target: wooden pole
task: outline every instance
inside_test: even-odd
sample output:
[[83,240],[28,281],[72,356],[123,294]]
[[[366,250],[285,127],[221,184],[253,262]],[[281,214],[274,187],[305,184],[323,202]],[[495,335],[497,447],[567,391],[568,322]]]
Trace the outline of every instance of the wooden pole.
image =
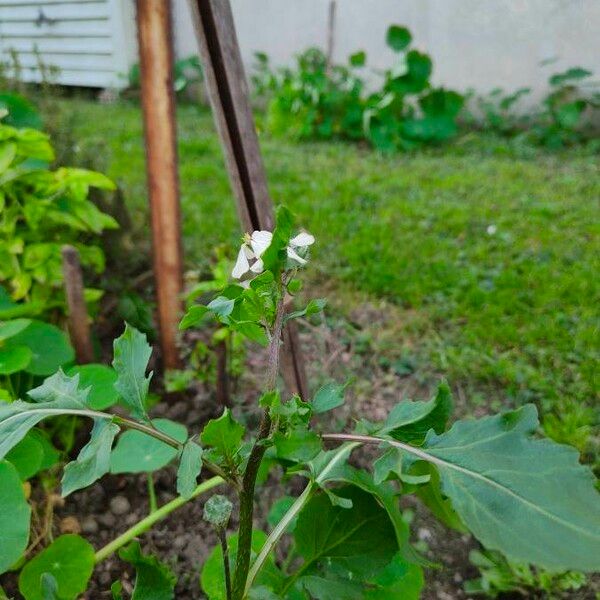
[[83,364],[93,362],[94,356],[90,333],[89,320],[84,294],[84,286],[78,250],[71,245],[64,245],[62,249],[62,262],[65,292],[68,310],[68,327],[71,341],[75,350],[77,362]]
[[[269,195],[266,177],[253,118],[245,75],[229,0],[189,0],[190,7],[200,51],[208,93],[222,144],[231,184],[234,192],[239,218],[244,230],[248,232],[255,230],[272,230],[274,225],[273,204]],[[291,361],[282,360],[282,373],[289,391],[300,394],[305,400],[308,396],[308,387],[303,364],[300,354],[300,346],[296,331],[288,328],[284,334],[284,354],[292,356]]]
[[182,274],[182,256],[180,222],[179,186],[177,164],[176,133],[174,114],[175,104],[172,75],[173,56],[170,5],[169,0],[136,0],[141,82],[141,89],[146,151],[146,161],[153,243],[153,257],[161,348],[164,367],[169,369],[180,367],[180,361],[176,343],[178,326],[181,310]]
[[327,33],[326,64],[327,74],[331,76],[331,72],[333,61],[334,46],[335,36],[335,24],[336,4],[336,0],[330,0],[329,5],[328,16]]

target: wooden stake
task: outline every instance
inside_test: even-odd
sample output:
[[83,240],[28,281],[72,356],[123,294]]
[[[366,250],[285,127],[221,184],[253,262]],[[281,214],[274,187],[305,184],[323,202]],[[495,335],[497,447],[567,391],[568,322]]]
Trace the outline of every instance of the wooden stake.
[[[269,195],[266,177],[251,109],[248,90],[229,0],[189,0],[207,86],[215,120],[223,147],[230,180],[235,196],[239,218],[245,232],[264,229],[272,230],[274,225],[273,205]],[[284,354],[292,357],[291,361],[282,360],[282,374],[289,390],[301,393],[303,398],[307,398],[308,388],[297,334],[288,329],[284,337]]]
[[75,350],[77,362],[83,364],[93,362],[94,356],[90,333],[89,320],[84,294],[84,287],[79,255],[76,248],[66,244],[62,249],[62,262],[65,292],[68,310],[68,327],[71,341]]
[[163,363],[165,368],[176,368],[181,365],[176,343],[178,326],[181,311],[182,273],[182,253],[180,223],[179,186],[177,164],[176,133],[174,114],[174,96],[172,74],[173,55],[170,4],[169,0],[136,0],[141,82],[141,92],[145,135],[147,175],[150,205],[153,243],[153,259],[158,309],[158,316]]
[[327,33],[326,66],[327,74],[331,76],[331,71],[333,62],[333,58],[335,37],[335,24],[336,4],[336,0],[330,0],[329,5],[328,16]]
[[215,348],[216,360],[216,390],[217,402],[222,406],[231,406],[229,390],[229,371],[228,356],[230,349],[227,344],[231,342],[231,336],[225,340],[218,341]]

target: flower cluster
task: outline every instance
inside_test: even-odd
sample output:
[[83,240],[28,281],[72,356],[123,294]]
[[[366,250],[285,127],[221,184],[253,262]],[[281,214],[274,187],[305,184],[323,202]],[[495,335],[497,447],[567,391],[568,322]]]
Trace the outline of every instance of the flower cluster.
[[[264,269],[263,261],[260,259],[271,243],[273,235],[271,231],[254,231],[251,235],[246,234],[240,248],[236,262],[232,271],[232,276],[237,279],[240,279],[248,273],[260,274]],[[306,232],[301,232],[290,240],[287,249],[287,253],[288,261],[294,266],[301,266],[306,264],[306,259],[300,254],[305,254],[307,248],[314,243],[315,239],[312,235]]]

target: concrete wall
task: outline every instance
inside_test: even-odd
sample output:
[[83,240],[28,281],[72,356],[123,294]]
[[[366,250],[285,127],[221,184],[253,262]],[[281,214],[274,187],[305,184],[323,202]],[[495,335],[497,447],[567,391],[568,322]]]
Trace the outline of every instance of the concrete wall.
[[[384,44],[386,28],[393,23],[408,26],[413,34],[415,46],[431,54],[434,61],[434,83],[462,90],[472,87],[482,93],[501,85],[506,91],[529,85],[538,95],[544,91],[549,74],[571,66],[582,66],[595,72],[600,80],[600,0],[337,0],[334,58],[343,62],[349,54],[359,49],[367,51],[369,69],[381,69],[390,66],[395,56]],[[310,46],[326,47],[328,0],[231,0],[242,53],[247,66],[251,65],[253,52],[258,50],[266,52],[276,64],[289,64],[296,53]],[[197,52],[186,0],[173,0],[177,55],[184,56]],[[541,67],[539,62],[556,59],[553,64]]]

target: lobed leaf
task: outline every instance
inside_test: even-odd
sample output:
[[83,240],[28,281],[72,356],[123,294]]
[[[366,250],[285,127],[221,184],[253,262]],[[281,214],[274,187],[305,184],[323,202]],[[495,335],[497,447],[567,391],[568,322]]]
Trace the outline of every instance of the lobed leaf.
[[107,420],[96,419],[88,442],[81,450],[76,460],[69,463],[65,466],[62,481],[62,496],[65,497],[74,491],[87,487],[99,479],[109,471],[110,467],[111,451],[114,440],[120,430],[119,426]]
[[147,419],[145,404],[152,373],[146,376],[146,371],[152,351],[152,347],[148,344],[146,336],[127,323],[124,333],[114,341],[114,353],[113,366],[118,376],[115,387],[120,394],[125,404],[130,410],[134,416],[140,419]]
[[177,473],[177,490],[179,494],[185,498],[190,498],[196,487],[196,481],[202,469],[202,462],[203,448],[195,441],[190,439],[184,445]]
[[125,548],[119,551],[119,557],[123,560],[133,565],[136,571],[136,577],[134,589],[130,600],[173,600],[176,578],[169,567],[153,555],[146,555],[142,553],[139,542],[135,541]]
[[513,560],[531,562],[552,570],[574,569],[592,571],[600,569],[600,496],[594,486],[594,478],[589,468],[579,464],[577,450],[547,440],[531,439],[530,434],[538,428],[537,409],[532,405],[527,405],[517,410],[473,421],[459,421],[446,433],[440,435],[430,432],[425,442],[426,453],[439,471],[444,494],[450,498],[454,508],[466,525],[487,548],[500,551]]

